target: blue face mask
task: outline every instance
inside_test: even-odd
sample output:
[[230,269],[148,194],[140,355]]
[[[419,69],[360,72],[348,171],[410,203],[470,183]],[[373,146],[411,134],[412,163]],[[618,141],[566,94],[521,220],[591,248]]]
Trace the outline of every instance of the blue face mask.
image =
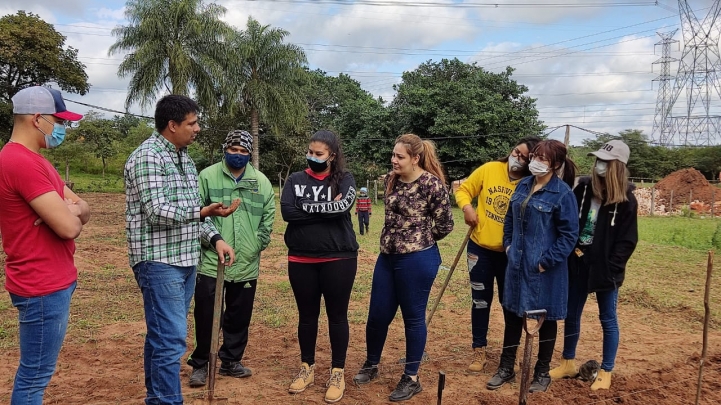
[[235,154],[224,152],[225,160],[228,166],[232,169],[236,169],[236,170],[245,168],[250,159],[250,154],[242,155],[244,154]]
[[41,115],[41,119],[42,118],[49,123],[53,124],[53,132],[49,135],[44,132],[39,128],[38,128],[43,135],[45,135],[46,148],[54,148],[59,146],[64,141],[66,133],[66,128],[64,124],[58,123],[53,123]]

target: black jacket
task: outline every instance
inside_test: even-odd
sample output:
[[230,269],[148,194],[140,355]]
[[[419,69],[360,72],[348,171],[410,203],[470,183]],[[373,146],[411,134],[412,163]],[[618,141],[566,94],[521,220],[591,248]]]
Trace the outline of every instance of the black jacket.
[[[582,258],[578,259],[575,253],[571,253],[569,261],[569,268],[571,283],[580,271],[588,271],[588,292],[607,291],[615,289],[622,285],[625,277],[625,268],[638,242],[637,215],[638,203],[632,192],[636,187],[630,183],[627,193],[628,202],[607,205],[602,201],[597,220],[592,243]],[[593,196],[591,177],[582,177],[573,190],[579,206],[579,229],[583,230],[586,223]]]
[[[351,210],[356,197],[355,180],[349,172],[339,182],[338,191],[330,192],[330,177],[319,180],[302,171],[291,174],[283,188],[281,199],[281,211],[283,219],[288,223],[284,238],[290,256],[298,256],[320,258],[357,258],[358,245],[351,218]],[[340,200],[334,201],[339,192],[343,196]]]

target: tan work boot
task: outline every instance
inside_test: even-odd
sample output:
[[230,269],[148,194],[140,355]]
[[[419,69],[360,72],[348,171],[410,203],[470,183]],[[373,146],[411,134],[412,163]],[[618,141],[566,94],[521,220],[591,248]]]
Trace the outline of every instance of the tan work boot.
[[482,372],[486,364],[486,347],[478,347],[473,349],[473,354],[472,361],[466,371],[473,373],[477,373]]
[[299,393],[303,391],[314,383],[314,365],[309,365],[304,362],[301,365],[300,371],[291,384],[289,388],[289,393]]
[[575,364],[575,359],[568,359],[562,358],[561,363],[559,366],[551,370],[550,370],[549,374],[552,379],[573,378],[578,377],[578,369]]
[[604,389],[606,390],[610,389],[611,382],[612,372],[600,369],[596,378],[594,382],[591,386],[591,390],[595,391],[600,389]]
[[337,402],[341,400],[344,394],[345,386],[344,373],[344,369],[338,368],[332,368],[330,378],[326,385],[328,388],[325,397],[325,401],[328,403],[333,403]]

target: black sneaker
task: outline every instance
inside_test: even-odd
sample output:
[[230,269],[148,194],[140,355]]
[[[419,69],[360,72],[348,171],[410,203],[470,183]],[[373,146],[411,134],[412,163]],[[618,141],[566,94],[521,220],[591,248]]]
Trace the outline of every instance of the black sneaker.
[[389,400],[394,402],[403,401],[407,400],[411,398],[416,394],[421,392],[422,388],[419,381],[413,381],[410,377],[405,374],[403,374],[399,382],[394,390],[389,397]]
[[495,390],[501,388],[505,383],[514,382],[515,380],[515,373],[513,369],[509,368],[499,367],[496,372],[493,376],[487,383],[486,388],[489,390]]
[[230,376],[240,378],[248,377],[252,375],[252,371],[250,369],[246,368],[239,362],[227,362],[223,361],[219,370],[219,375]]
[[551,383],[552,380],[548,372],[542,373],[535,373],[529,389],[529,393],[542,392],[546,392]]
[[190,375],[189,382],[190,387],[201,387],[206,385],[207,376],[208,374],[207,365],[199,368],[194,368]]
[[377,365],[371,365],[367,360],[361,368],[358,373],[354,376],[353,380],[356,384],[361,385],[370,383],[372,380],[377,379],[379,374]]

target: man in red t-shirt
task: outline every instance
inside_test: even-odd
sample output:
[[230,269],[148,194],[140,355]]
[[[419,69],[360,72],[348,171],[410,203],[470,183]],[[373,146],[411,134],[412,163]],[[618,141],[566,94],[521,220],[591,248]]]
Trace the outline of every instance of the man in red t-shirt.
[[14,120],[13,132],[9,141],[0,151],[0,232],[6,257],[5,269],[6,279],[5,287],[19,313],[20,364],[15,376],[11,404],[34,404],[42,402],[45,389],[54,373],[58,355],[65,335],[69,315],[70,299],[77,282],[77,270],[74,264],[75,240],[90,216],[88,205],[66,186],[53,166],[39,153],[40,149],[57,147],[65,138],[65,122],[81,120],[82,116],[68,111],[59,91],[41,86],[34,86],[20,91],[12,97]]

